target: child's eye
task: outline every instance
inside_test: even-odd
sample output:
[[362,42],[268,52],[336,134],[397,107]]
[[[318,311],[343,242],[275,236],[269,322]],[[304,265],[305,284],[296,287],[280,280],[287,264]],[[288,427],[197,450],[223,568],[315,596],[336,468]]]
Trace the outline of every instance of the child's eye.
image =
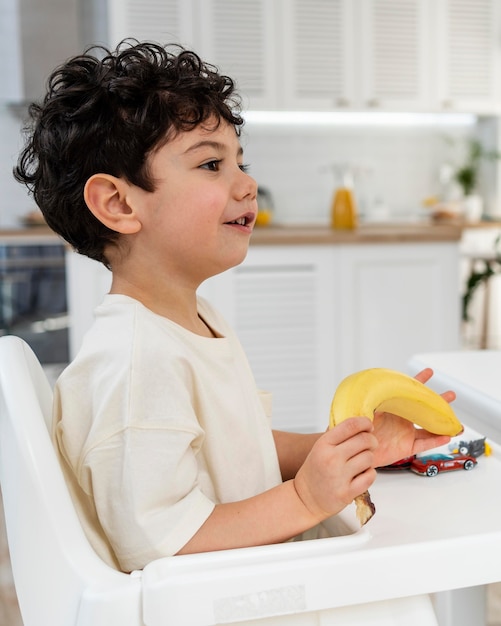
[[216,172],[219,170],[219,166],[222,160],[218,160],[214,159],[201,165],[201,167],[209,170],[210,171]]
[[247,173],[248,173],[250,169],[250,165],[248,164],[239,164],[239,168],[240,168],[242,172]]

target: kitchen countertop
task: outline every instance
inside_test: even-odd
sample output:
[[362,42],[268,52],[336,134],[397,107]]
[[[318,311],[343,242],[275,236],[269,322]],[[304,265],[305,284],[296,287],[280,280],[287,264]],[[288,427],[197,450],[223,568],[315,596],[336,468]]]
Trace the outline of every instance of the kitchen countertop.
[[[272,225],[264,227],[256,227],[251,239],[251,245],[351,244],[375,243],[426,242],[460,241],[464,228],[493,227],[501,227],[501,223],[487,222],[471,223],[449,222],[436,223],[431,221],[416,222],[374,223],[362,224],[354,230],[335,230],[326,225]],[[24,245],[57,242],[62,240],[48,227],[37,226],[31,227],[0,229],[0,244],[13,244]]]
[[419,222],[417,223],[405,223],[363,224],[354,230],[335,230],[325,226],[296,225],[259,227],[255,228],[250,245],[332,244],[394,243],[405,242],[430,242],[459,241],[463,230],[462,226],[457,224],[437,224],[430,222]]
[[32,227],[0,229],[0,245],[46,245],[64,243],[62,239],[47,226],[36,226]]

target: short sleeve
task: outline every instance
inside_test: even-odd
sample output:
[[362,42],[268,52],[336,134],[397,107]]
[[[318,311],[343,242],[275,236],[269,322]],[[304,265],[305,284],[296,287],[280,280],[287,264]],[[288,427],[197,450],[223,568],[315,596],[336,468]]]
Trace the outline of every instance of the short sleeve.
[[108,536],[121,567],[126,571],[143,568],[146,563],[159,557],[176,554],[197,531],[211,513],[215,505],[200,489],[197,480],[199,473],[196,451],[192,446],[194,433],[181,430],[130,427],[94,448],[87,456],[81,470],[80,483],[94,500],[99,521]]

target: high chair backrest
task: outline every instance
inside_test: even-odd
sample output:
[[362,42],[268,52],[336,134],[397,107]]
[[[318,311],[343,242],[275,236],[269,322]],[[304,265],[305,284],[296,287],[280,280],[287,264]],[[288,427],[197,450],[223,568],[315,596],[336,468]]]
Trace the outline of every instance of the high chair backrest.
[[141,577],[139,573],[128,575],[110,568],[96,554],[85,536],[74,507],[49,434],[52,406],[52,390],[39,361],[27,343],[15,336],[0,337],[0,481],[4,505],[8,542],[15,585],[24,626],[108,626],[116,624],[123,626],[142,626]]

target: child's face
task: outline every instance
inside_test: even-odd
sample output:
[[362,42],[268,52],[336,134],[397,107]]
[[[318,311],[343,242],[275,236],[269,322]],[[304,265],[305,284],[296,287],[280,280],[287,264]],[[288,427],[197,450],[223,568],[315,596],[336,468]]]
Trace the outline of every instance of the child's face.
[[134,193],[139,201],[142,225],[140,236],[143,242],[142,255],[146,254],[157,270],[161,268],[171,277],[175,276],[198,284],[207,278],[238,264],[245,258],[257,211],[257,184],[243,169],[243,153],[234,127],[222,121],[218,128],[209,130],[200,126],[191,131],[180,133],[150,156],[149,165],[155,185],[155,192],[147,192],[135,187]]

